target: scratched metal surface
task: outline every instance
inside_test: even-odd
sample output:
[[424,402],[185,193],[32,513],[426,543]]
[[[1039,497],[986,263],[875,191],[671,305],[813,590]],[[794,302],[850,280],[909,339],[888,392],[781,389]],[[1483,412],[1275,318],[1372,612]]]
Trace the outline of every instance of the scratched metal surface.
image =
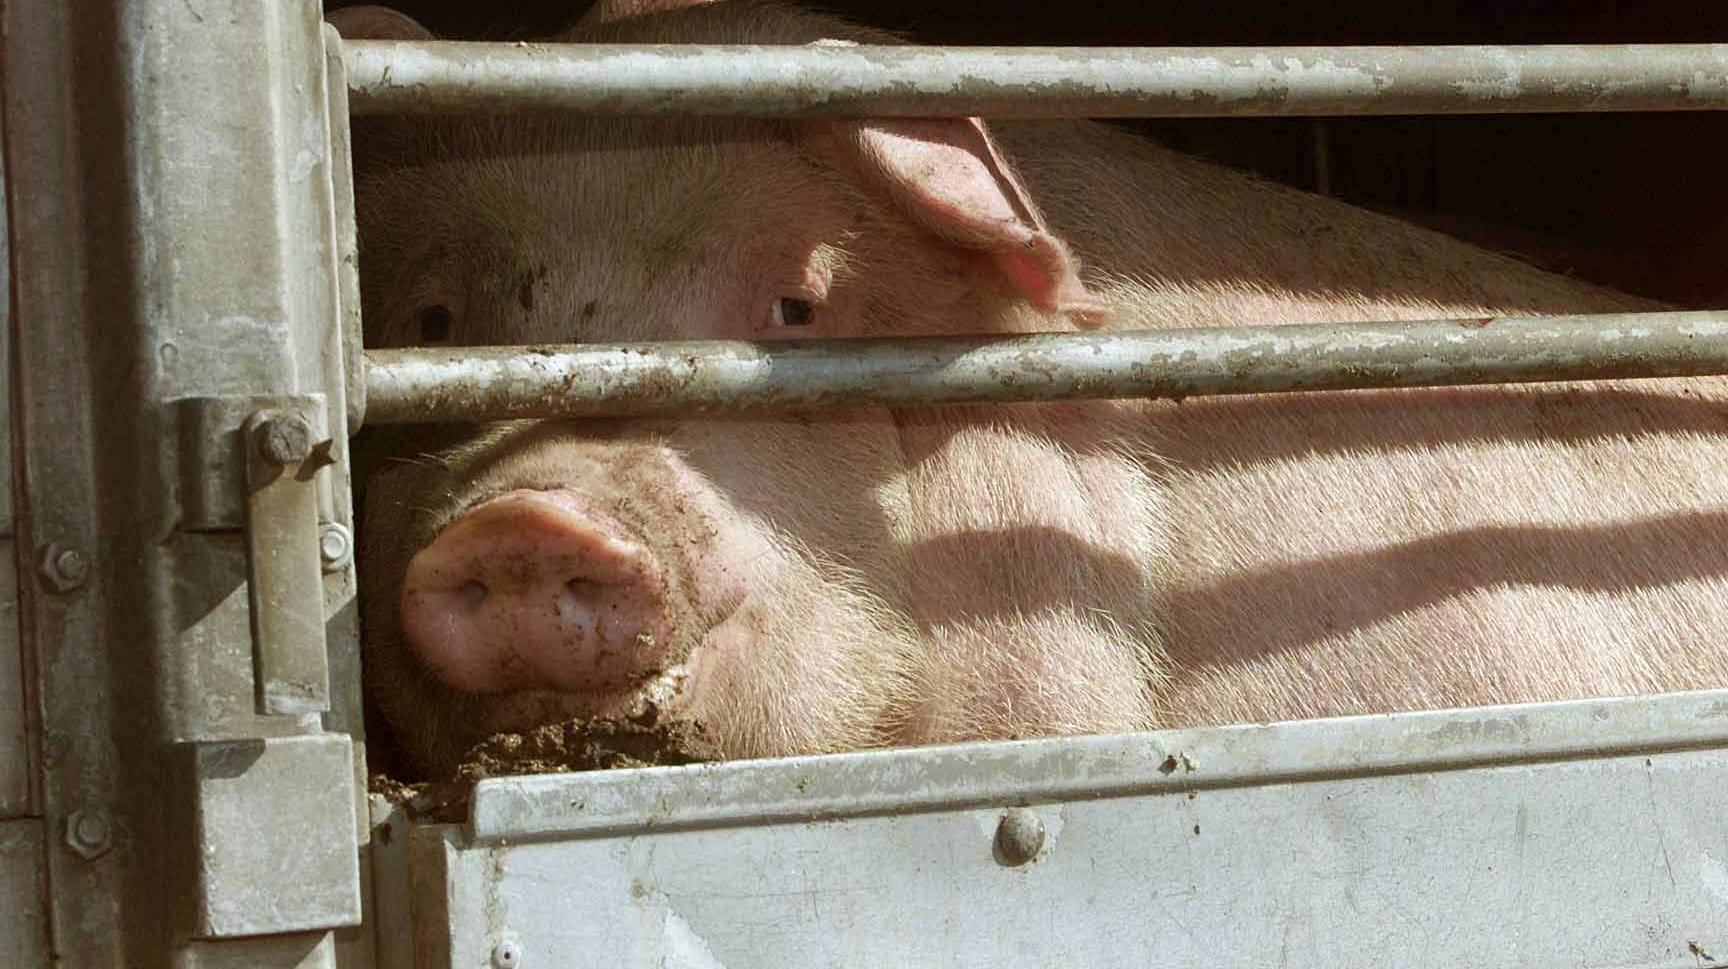
[[1181,117],[1420,114],[1719,109],[1728,104],[1728,45],[1182,48],[600,45],[353,40],[343,44],[354,114],[575,110],[598,113],[804,116]]
[[481,347],[366,350],[365,421],[372,424],[952,403],[1147,397],[1177,399],[1207,395],[1728,374],[1728,314],[1706,311],[1344,324],[1333,323],[1074,333],[770,342],[710,341],[547,347]]
[[[485,781],[468,825],[419,828],[412,847],[417,964],[543,966],[1214,965],[1387,966],[1418,954],[1429,965],[1714,966],[1728,961],[1728,813],[1720,809],[1728,767],[1728,694],[1717,693],[943,748],[739,764]],[[997,841],[1000,821],[1009,807],[1027,804],[1045,833],[1035,858],[1015,866]]]

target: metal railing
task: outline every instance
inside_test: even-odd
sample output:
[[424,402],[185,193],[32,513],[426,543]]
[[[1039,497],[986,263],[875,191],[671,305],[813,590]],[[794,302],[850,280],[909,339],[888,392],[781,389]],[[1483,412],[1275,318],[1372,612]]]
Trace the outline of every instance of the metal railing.
[[[1728,45],[1355,48],[960,48],[837,46],[624,46],[353,41],[342,46],[353,114],[449,114],[554,110],[638,115],[1106,117],[1428,114],[1728,109]],[[1516,319],[1202,328],[1154,331],[761,343],[702,341],[654,344],[370,351],[365,354],[366,421],[379,423],[1092,398],[1154,397],[1728,374],[1728,314],[1649,313]]]
[[[1536,912],[1586,913],[1593,931],[1556,936],[1575,964],[1708,962],[1699,927],[1720,925],[1715,791],[1722,775],[1722,697],[1696,695],[1190,730],[1137,737],[1070,738],[660,770],[483,780],[463,830],[377,849],[378,939],[414,949],[415,964],[503,964],[572,952],[656,951],[673,920],[711,962],[709,942],[773,906],[777,935],[723,939],[765,964],[929,962],[966,947],[1002,961],[1118,961],[1122,951],[1154,952],[1173,965],[1214,965],[1220,938],[1235,952],[1290,947],[1295,914],[1300,962],[1366,961],[1415,943],[1465,962],[1506,952],[1505,898]],[[1653,313],[892,339],[377,350],[364,354],[365,416],[372,424],[954,402],[1206,395],[1728,373],[1728,312]],[[356,114],[564,109],[599,113],[1111,115],[1371,114],[1728,108],[1724,47],[1355,50],[1326,52],[1324,64],[1282,51],[1089,52],[1096,75],[1048,52],[854,49],[732,50],[349,43],[345,54]],[[844,924],[879,922],[884,893],[855,891],[862,871],[943,917],[919,921],[874,950],[846,936],[844,959],[813,953]],[[1171,919],[1141,919],[1146,873],[1175,857],[1189,876]],[[1037,823],[1030,853],[1014,861],[1001,848],[1010,818]],[[1364,911],[1400,913],[1396,930],[1361,943]],[[1065,934],[1001,912],[1053,911],[1081,928]],[[1428,939],[1419,910],[1445,899],[1445,938]],[[965,844],[997,805],[1010,805],[989,844]],[[740,857],[758,866],[754,893],[734,892]],[[678,831],[675,850],[640,852],[641,838]],[[764,58],[782,67],[771,79],[746,80]],[[1290,831],[1337,829],[1347,837],[1291,838]],[[1003,874],[1035,856],[1035,879]],[[817,67],[840,65],[859,74],[822,76]]]

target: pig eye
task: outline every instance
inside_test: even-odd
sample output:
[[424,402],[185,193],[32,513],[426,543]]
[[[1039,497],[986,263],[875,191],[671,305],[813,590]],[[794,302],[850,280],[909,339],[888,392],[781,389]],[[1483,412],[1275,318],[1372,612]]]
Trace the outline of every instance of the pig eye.
[[773,322],[776,326],[806,326],[814,322],[815,306],[808,301],[792,298],[780,298],[775,303],[772,310]]
[[450,340],[454,324],[454,317],[448,307],[441,305],[432,305],[422,308],[416,315],[415,320],[418,332],[418,342],[422,344],[436,344],[446,342]]

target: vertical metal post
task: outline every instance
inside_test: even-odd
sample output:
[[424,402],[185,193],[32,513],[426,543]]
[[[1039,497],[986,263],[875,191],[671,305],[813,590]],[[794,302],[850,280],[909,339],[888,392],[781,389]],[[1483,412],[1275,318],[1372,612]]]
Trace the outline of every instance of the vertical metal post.
[[[13,539],[15,522],[12,479],[11,386],[10,248],[4,196],[0,193],[0,819],[34,814],[30,781],[34,733],[27,725],[22,648],[18,636],[16,549]],[[0,186],[4,184],[4,150],[0,147]],[[4,144],[4,129],[0,126],[0,146]]]
[[[89,283],[111,237],[85,232],[108,186],[118,180],[111,148],[105,167],[96,145],[119,143],[111,101],[94,96],[113,76],[115,35],[112,21],[52,0],[12,0],[5,5],[4,116],[8,204],[12,236],[30,240],[12,251],[14,324],[16,451],[23,458],[19,474],[18,559],[31,565],[21,591],[20,614],[27,669],[34,673],[42,751],[37,807],[45,818],[44,868],[54,901],[47,915],[52,948],[68,965],[117,966],[123,962],[121,888],[132,847],[111,850],[119,786],[107,634],[101,604],[109,583],[91,568],[100,503],[94,456],[96,444],[88,346],[92,322],[105,308]],[[114,403],[129,402],[130,381],[109,387]],[[37,556],[52,568],[39,580],[33,563]]]
[[[12,0],[5,5],[4,101],[10,188],[16,249],[18,454],[22,455],[20,549],[32,565],[21,614],[39,691],[50,935],[55,956],[66,965],[336,965],[335,929],[358,922],[358,751],[345,732],[359,724],[357,683],[325,688],[326,648],[355,649],[352,562],[326,535],[350,528],[346,474],[328,466],[345,460],[347,429],[338,269],[343,233],[332,161],[320,5],[312,0],[103,0],[74,6],[54,0]],[[299,530],[288,563],[249,585],[248,510],[256,481],[247,479],[243,427],[262,411],[307,421],[309,452],[283,484]],[[269,656],[254,652],[254,613],[273,608],[313,617],[312,624],[278,624]],[[273,670],[309,692],[270,693]]]
[[[0,964],[28,969],[48,966],[44,881],[45,826],[32,796],[37,734],[27,716],[25,663],[18,628],[18,578],[14,524],[11,448],[11,286],[9,232],[4,196],[0,192]],[[4,185],[4,156],[0,148],[0,185]],[[0,125],[0,145],[4,140],[4,128]]]

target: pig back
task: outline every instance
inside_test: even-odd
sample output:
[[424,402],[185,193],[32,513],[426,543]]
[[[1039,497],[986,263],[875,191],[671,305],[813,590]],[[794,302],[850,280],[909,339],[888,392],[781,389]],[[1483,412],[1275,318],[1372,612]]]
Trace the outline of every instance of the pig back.
[[[1172,535],[1164,623],[1171,677],[1159,707],[1170,724],[1212,723],[1718,687],[1728,683],[1728,545],[1728,411],[1719,377],[1201,399],[1145,404],[1145,444],[1157,456]],[[1116,306],[1115,328],[1150,328],[1647,311],[1662,306],[1554,274],[1399,221],[1225,170],[1090,123],[1014,123],[994,127],[1051,222],[1088,266],[1087,282]]]

